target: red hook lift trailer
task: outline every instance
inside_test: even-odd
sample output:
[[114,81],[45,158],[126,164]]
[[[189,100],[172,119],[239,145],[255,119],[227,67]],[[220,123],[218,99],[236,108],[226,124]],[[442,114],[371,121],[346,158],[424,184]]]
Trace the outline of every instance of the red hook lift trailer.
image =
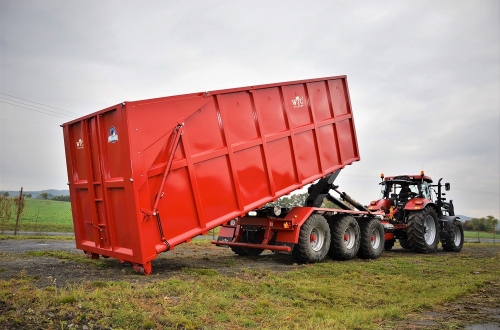
[[[158,255],[222,225],[216,245],[229,246],[238,255],[257,255],[266,249],[291,255],[300,262],[320,262],[328,255],[337,259],[347,260],[357,255],[364,258],[377,258],[383,252],[385,229],[381,223],[382,211],[372,212],[339,190],[333,183],[341,169],[360,159],[346,76],[329,77],[197,93],[121,103],[63,124],[66,158],[76,245],[90,258],[111,257],[131,263],[136,271],[149,275],[152,271],[152,262]],[[309,194],[304,206],[288,209],[265,205],[307,185]],[[321,207],[325,198],[333,202],[337,208],[330,209]],[[331,195],[332,190],[339,193],[338,198]]]

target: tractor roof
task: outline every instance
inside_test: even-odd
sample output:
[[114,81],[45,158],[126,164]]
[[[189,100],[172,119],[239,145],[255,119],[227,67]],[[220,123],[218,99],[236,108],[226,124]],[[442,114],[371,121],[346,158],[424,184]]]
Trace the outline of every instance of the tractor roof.
[[[407,175],[389,176],[384,178],[384,181],[388,181],[409,182],[407,181],[413,182],[417,182],[422,180],[422,175],[420,174],[416,174],[414,175]],[[429,176],[423,175],[423,180],[429,183],[433,182],[431,178]]]

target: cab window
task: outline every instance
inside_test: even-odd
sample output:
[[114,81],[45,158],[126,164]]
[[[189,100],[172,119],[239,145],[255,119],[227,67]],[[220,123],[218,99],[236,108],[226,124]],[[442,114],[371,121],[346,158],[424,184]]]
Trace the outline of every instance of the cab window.
[[428,182],[424,182],[421,184],[422,188],[422,194],[424,198],[432,200],[431,199],[431,197],[429,184]]

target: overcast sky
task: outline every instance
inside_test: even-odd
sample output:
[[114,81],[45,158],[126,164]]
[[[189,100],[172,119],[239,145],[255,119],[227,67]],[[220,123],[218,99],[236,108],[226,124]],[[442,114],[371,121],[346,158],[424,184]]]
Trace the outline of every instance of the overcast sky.
[[364,204],[378,197],[380,172],[390,175],[425,172],[436,180],[441,177],[453,187],[446,197],[453,199],[457,213],[474,217],[493,215],[499,218],[500,180],[500,42],[499,1],[212,1],[34,1],[0,0],[0,157],[0,190],[68,189],[61,124],[75,118],[127,100],[135,100],[202,91],[347,74],[360,151],[361,160],[346,168],[339,177],[340,190],[347,192]]

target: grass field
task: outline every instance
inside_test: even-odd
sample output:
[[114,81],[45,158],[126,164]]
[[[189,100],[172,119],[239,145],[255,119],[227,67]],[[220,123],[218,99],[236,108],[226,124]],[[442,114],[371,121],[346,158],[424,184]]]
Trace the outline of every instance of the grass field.
[[[35,199],[31,199],[27,198],[25,203],[25,207],[20,219],[20,231],[49,232],[69,232],[73,231],[73,226],[71,210],[71,206],[69,202]],[[6,224],[6,230],[14,230],[15,226],[16,216],[14,211],[9,222]]]
[[[371,261],[357,259],[346,262],[332,262],[304,265],[295,270],[282,272],[266,269],[244,269],[235,276],[224,275],[216,268],[183,268],[181,274],[165,279],[159,277],[149,282],[132,281],[85,281],[63,286],[57,283],[55,277],[51,286],[40,288],[35,285],[37,279],[22,273],[14,279],[0,281],[0,300],[10,307],[0,319],[21,326],[28,320],[41,327],[67,329],[69,324],[110,329],[340,329],[366,329],[391,328],[392,322],[404,318],[407,314],[431,309],[477,290],[491,281],[498,281],[500,275],[499,250],[486,257],[466,253],[478,246],[468,245],[462,253],[424,255],[393,252],[390,256]],[[37,257],[55,257],[64,262],[82,262],[91,267],[106,267],[106,260],[88,260],[81,255],[49,251],[28,254]],[[450,329],[457,328],[455,324],[448,324]]]
[[479,238],[489,238],[494,239],[492,238],[500,239],[500,234],[491,233],[485,232],[479,232],[479,233],[475,231],[465,231],[464,233],[464,237],[467,238],[478,238],[478,234],[479,236]]

